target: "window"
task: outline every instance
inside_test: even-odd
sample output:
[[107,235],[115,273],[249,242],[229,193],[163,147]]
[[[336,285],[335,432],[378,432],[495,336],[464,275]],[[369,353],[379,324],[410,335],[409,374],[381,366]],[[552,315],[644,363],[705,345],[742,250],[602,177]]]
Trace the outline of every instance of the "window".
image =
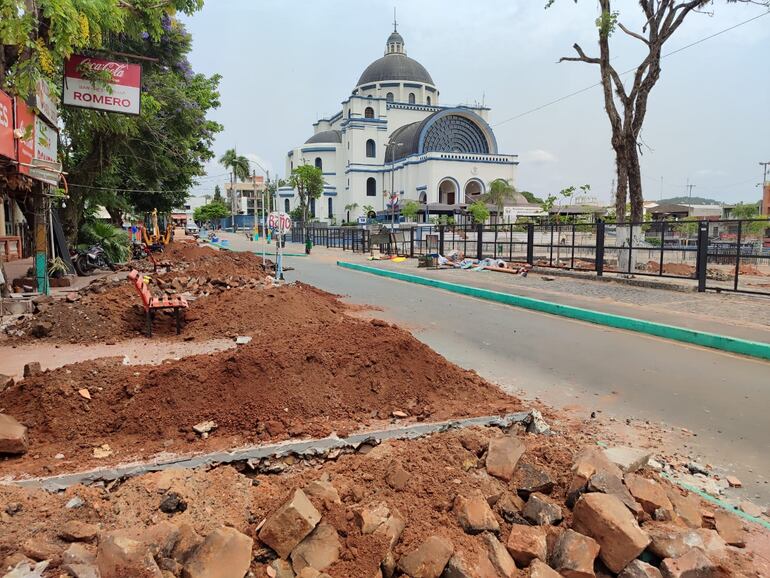
[[347,116],[349,118],[351,118],[351,111],[352,113],[351,109],[348,109]]
[[431,103],[431,98],[432,97],[428,96],[426,98],[426,102],[430,107]]
[[366,142],[366,157],[371,158],[377,157],[376,156],[376,147],[375,143],[373,139],[368,139]]
[[332,197],[329,197],[327,202],[328,204],[328,213],[327,215],[329,219],[333,218],[333,201]]
[[414,104],[416,99],[415,98],[415,94],[413,93],[409,93],[408,100],[408,101],[410,104]]
[[315,167],[322,170],[323,169],[323,165],[322,160],[320,157],[316,157],[315,160]]
[[315,204],[315,198],[311,198],[309,203],[309,207],[310,217],[314,218],[316,217]]
[[287,197],[284,202],[284,211],[287,213],[291,212],[290,211],[290,201]]
[[290,164],[290,168],[293,172],[293,161],[291,161]]
[[367,180],[366,185],[366,195],[369,196],[376,196],[376,182],[375,178],[371,177],[370,176]]
[[389,102],[393,102],[394,100],[394,95],[392,92],[388,92],[386,96],[386,101]]
[[374,111],[372,107],[366,107],[364,115],[365,118],[370,118],[368,119],[374,118]]

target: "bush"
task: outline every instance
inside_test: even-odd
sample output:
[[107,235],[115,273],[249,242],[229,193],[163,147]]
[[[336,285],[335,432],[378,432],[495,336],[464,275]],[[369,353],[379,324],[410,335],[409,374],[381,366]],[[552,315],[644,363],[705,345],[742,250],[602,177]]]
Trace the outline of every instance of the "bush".
[[129,253],[129,240],[127,232],[110,224],[99,221],[93,221],[82,226],[79,232],[79,242],[90,245],[97,244],[101,245],[113,263],[121,263],[127,260]]

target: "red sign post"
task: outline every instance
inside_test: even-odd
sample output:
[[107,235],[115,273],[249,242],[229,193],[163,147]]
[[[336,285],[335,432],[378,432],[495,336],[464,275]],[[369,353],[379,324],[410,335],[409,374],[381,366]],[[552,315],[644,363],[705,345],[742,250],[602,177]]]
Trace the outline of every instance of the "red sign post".
[[[136,115],[140,115],[141,93],[141,65],[131,64],[78,55],[74,55],[65,62],[65,72],[63,94],[63,105]],[[105,83],[87,78],[89,73],[109,73],[109,78]]]

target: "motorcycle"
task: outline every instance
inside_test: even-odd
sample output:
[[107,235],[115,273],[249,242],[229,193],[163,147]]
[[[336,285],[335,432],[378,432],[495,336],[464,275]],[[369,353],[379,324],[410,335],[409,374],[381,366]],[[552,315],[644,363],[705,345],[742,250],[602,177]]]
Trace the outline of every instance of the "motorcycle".
[[100,244],[96,244],[86,250],[70,249],[70,256],[76,271],[81,276],[86,276],[91,274],[98,269],[109,269],[116,272],[116,267]]

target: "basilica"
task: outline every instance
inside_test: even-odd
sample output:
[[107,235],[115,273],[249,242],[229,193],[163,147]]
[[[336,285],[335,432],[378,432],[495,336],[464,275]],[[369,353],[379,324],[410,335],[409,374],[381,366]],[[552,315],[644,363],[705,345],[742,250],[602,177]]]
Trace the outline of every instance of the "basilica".
[[[286,160],[286,175],[301,164],[310,164],[322,169],[325,184],[322,197],[310,203],[311,214],[318,220],[339,224],[349,216],[345,207],[356,206],[349,218],[361,215],[365,206],[378,213],[395,211],[410,199],[419,203],[421,218],[442,214],[459,214],[463,208],[484,193],[493,180],[502,179],[514,186],[518,161],[516,155],[501,154],[488,119],[489,109],[482,106],[441,106],[439,88],[425,67],[407,55],[404,40],[395,26],[387,41],[384,56],[374,61],[364,70],[351,94],[342,103],[341,111],[314,124],[314,134],[303,144],[289,151]],[[287,212],[299,204],[298,194],[288,186],[279,189],[281,209]]]

